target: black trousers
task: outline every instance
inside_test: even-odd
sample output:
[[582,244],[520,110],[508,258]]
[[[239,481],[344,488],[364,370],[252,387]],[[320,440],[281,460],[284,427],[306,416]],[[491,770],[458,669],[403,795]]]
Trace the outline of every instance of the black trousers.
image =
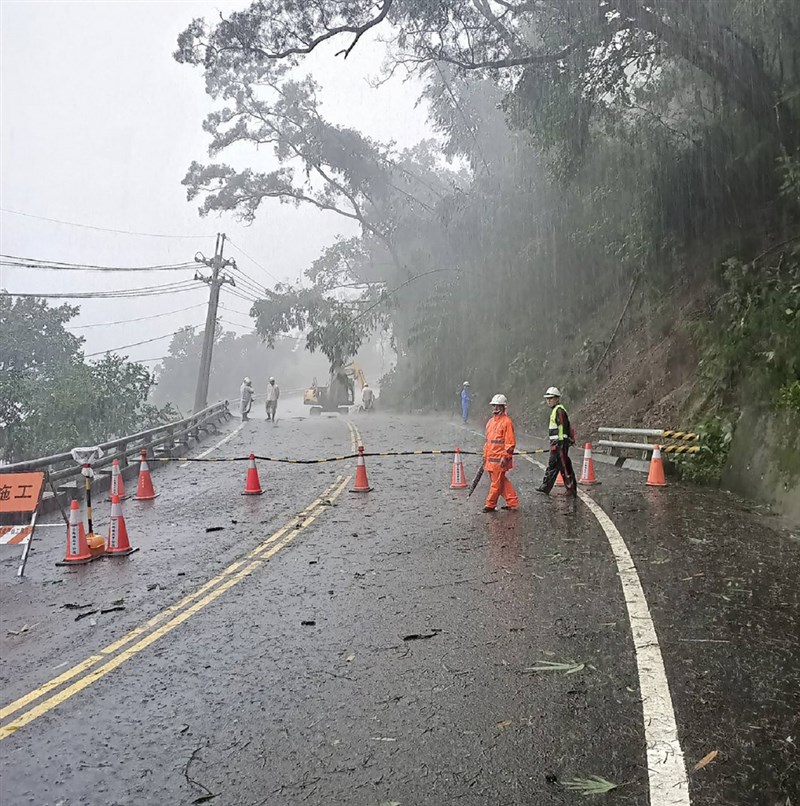
[[543,478],[542,487],[545,491],[549,493],[553,487],[557,479],[558,473],[560,472],[564,481],[566,489],[571,493],[577,492],[577,482],[572,464],[568,454],[569,447],[568,444],[551,446],[549,457],[549,461]]

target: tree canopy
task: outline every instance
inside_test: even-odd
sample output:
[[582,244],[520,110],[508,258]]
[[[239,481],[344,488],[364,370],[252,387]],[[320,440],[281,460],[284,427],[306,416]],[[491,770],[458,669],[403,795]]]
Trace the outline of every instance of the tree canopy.
[[[263,0],[211,24],[197,19],[180,35],[176,59],[202,69],[210,96],[225,105],[206,119],[212,155],[221,156],[233,143],[272,146],[271,171],[254,149],[252,169],[193,163],[185,180],[190,198],[202,198],[201,213],[230,209],[251,221],[266,198],[315,206],[357,222],[361,235],[332,244],[307,272],[307,286],[278,288],[252,308],[260,335],[268,340],[286,329],[307,329],[309,349],[321,349],[333,363],[353,354],[372,326],[389,327],[399,359],[393,385],[406,400],[442,405],[470,374],[524,396],[569,359],[574,392],[608,349],[609,330],[579,331],[573,324],[600,311],[612,312],[634,289],[658,296],[678,284],[722,279],[715,267],[734,250],[746,256],[797,223],[798,127],[800,108],[799,24],[793,0],[534,0],[392,0],[301,3]],[[378,33],[387,44],[387,76],[399,70],[413,71],[423,82],[422,98],[439,140],[403,151],[326,120],[315,81],[303,75],[303,57],[328,39],[341,43],[337,56],[345,59],[367,32]]]

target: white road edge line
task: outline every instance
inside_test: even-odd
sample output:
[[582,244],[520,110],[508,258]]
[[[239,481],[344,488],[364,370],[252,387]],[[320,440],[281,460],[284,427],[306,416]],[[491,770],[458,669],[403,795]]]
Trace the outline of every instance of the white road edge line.
[[660,646],[640,579],[626,543],[610,517],[594,500],[582,491],[578,491],[580,498],[594,515],[607,537],[616,561],[624,596],[636,654],[645,733],[650,791],[650,806],[690,806],[688,783],[685,761],[678,734],[676,719]]
[[[242,423],[229,434],[217,443],[201,453],[196,457],[191,457],[193,458],[202,459],[226,443],[230,440],[243,429],[245,423]],[[191,466],[192,462],[185,462],[180,465],[185,469]]]
[[[606,536],[615,559],[624,597],[635,650],[640,689],[649,781],[649,806],[691,806],[685,760],[678,734],[675,713],[658,638],[639,576],[627,546],[615,524],[598,503],[579,489],[578,496],[594,515]],[[525,455],[526,461],[543,469],[545,465]],[[473,431],[478,437],[484,435]]]

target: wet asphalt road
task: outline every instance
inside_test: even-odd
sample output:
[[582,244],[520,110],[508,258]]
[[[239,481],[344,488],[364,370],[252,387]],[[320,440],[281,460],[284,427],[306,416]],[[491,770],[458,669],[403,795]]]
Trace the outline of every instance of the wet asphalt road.
[[[161,465],[153,477],[160,498],[149,504],[127,502],[125,513],[136,555],[73,569],[54,568],[64,551],[62,529],[41,529],[22,584],[13,578],[17,552],[0,554],[2,705],[13,702],[155,618],[140,635],[158,637],[101,655],[95,665],[1,720],[0,730],[114,658],[120,664],[0,741],[1,803],[5,804],[365,804],[566,804],[592,802],[562,785],[571,778],[599,775],[621,786],[596,802],[648,804],[648,774],[635,654],[614,558],[599,523],[583,503],[533,493],[542,471],[520,460],[514,475],[523,510],[484,515],[485,480],[471,500],[450,488],[450,456],[369,459],[370,495],[336,494],[337,476],[352,476],[353,464],[259,465],[264,497],[243,498],[243,464]],[[680,486],[650,491],[639,473],[597,466],[603,484],[589,492],[613,519],[633,555],[658,634],[688,769],[714,749],[719,756],[688,778],[694,806],[788,806],[800,803],[800,645],[797,535],[727,495]],[[256,419],[208,457],[247,454],[305,457],[350,453],[354,423],[369,451],[480,447],[480,440],[446,420],[382,415],[310,418],[290,402],[276,427]],[[528,671],[542,660],[583,663],[575,674]],[[247,560],[209,587],[192,604],[176,604],[243,558]],[[103,610],[121,599],[125,608],[80,619],[68,603]],[[241,577],[258,546],[288,522],[293,527],[254,556],[258,565]],[[185,620],[159,635],[157,629],[192,610]],[[468,477],[476,470],[476,457],[465,457]],[[321,495],[317,507],[295,516]],[[207,450],[222,434],[193,451]]]

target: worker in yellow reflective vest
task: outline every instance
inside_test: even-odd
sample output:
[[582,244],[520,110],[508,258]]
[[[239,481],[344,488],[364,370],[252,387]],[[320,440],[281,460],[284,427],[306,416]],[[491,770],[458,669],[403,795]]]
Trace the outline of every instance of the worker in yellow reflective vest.
[[549,460],[542,483],[536,490],[545,494],[549,494],[556,481],[558,474],[561,473],[568,494],[577,496],[577,482],[572,464],[568,454],[569,448],[573,443],[572,430],[566,409],[560,402],[561,393],[558,388],[551,386],[545,393],[544,398],[547,404],[551,408],[549,424],[549,435],[550,447]]

